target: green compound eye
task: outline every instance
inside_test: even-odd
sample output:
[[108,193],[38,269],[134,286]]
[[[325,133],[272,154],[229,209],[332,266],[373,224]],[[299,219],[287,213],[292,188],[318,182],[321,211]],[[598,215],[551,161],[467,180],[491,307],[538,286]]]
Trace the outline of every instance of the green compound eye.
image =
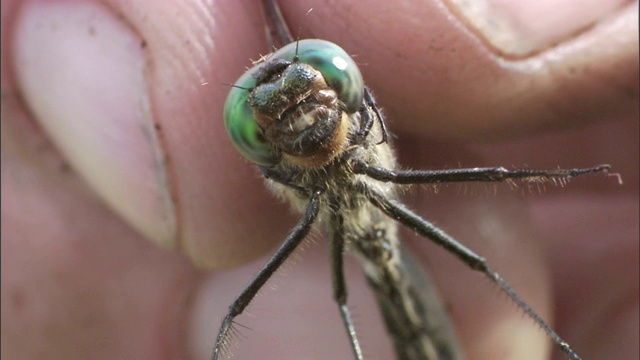
[[310,65],[323,75],[327,84],[331,86],[337,93],[339,98],[346,106],[348,112],[351,113],[358,111],[362,106],[364,94],[364,82],[358,67],[351,57],[340,47],[332,42],[316,39],[308,39],[297,42],[291,43],[278,50],[273,56],[273,58],[280,58],[292,61],[295,56],[297,47],[297,55],[300,62]]
[[248,101],[250,93],[247,89],[255,87],[255,79],[254,75],[258,68],[255,67],[244,73],[236,82],[235,85],[243,88],[233,87],[227,97],[224,108],[224,122],[227,133],[237,150],[247,159],[259,165],[268,166],[272,166],[278,164],[281,158],[280,153],[263,138],[262,131],[256,122],[251,108]]
[[[337,45],[327,41],[316,39],[308,39],[292,43],[280,49],[267,60],[281,59],[293,61],[297,53],[299,61],[313,67],[323,75],[327,84],[333,88],[349,113],[355,112],[362,108],[364,93],[364,83],[361,73],[352,58],[341,48]],[[241,88],[232,88],[226,100],[224,110],[224,121],[227,132],[237,150],[247,159],[259,165],[268,166],[273,166],[279,163],[281,159],[281,153],[263,138],[262,131],[256,122],[249,101],[250,92],[245,89],[253,89],[256,85],[256,75],[263,64],[259,64],[246,72],[236,81],[235,85]]]

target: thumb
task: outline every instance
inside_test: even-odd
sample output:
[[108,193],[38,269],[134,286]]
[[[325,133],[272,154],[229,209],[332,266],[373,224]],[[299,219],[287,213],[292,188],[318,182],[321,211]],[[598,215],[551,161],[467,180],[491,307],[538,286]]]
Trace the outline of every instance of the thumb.
[[252,168],[243,164],[226,138],[221,119],[222,107],[228,88],[217,84],[234,81],[250,56],[240,50],[249,49],[254,56],[262,46],[262,31],[253,31],[240,45],[227,34],[238,33],[259,17],[258,6],[250,7],[234,2],[214,7],[194,1],[148,6],[113,1],[106,4],[66,1],[51,3],[30,2],[23,4],[17,23],[14,43],[16,80],[28,107],[38,122],[73,168],[111,208],[147,238],[163,245],[181,249],[198,265],[210,267],[228,266],[243,261],[272,246],[268,241],[251,243],[256,236],[274,227],[268,214],[254,221],[250,210],[259,211],[261,197],[266,199],[266,192],[241,198],[228,189],[254,187],[259,182]]

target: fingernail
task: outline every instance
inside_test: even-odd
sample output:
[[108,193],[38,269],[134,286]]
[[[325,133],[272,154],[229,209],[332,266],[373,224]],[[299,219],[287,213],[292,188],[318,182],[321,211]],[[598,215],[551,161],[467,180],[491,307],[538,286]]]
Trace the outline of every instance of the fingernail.
[[561,1],[555,0],[535,1],[473,0],[449,0],[455,13],[461,16],[464,22],[502,54],[516,56],[524,56],[544,50],[573,36],[630,2],[630,0],[569,0]]
[[31,2],[24,4],[16,25],[13,47],[15,72],[18,86],[31,112],[70,164],[113,209],[147,237],[164,244],[170,244],[175,240],[176,228],[175,212],[170,194],[163,152],[154,126],[145,76],[145,61],[143,41],[126,22],[100,3],[55,1],[57,2]]

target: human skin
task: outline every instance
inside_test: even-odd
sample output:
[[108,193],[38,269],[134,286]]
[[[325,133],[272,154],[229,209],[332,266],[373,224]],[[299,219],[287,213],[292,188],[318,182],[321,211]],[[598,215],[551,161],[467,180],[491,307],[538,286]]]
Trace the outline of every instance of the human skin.
[[[268,53],[257,2],[228,1],[210,6],[198,2],[106,1],[99,4],[76,1],[6,1],[2,2],[2,357],[10,359],[206,359],[228,304],[281,241],[297,218],[264,190],[255,167],[239,157],[226,136],[220,115],[228,87],[259,54]],[[585,359],[638,359],[638,2],[616,2],[595,18],[597,26],[570,27],[574,18],[594,16],[581,8],[569,18],[537,30],[561,35],[534,43],[534,53],[515,56],[488,44],[457,10],[453,14],[435,2],[398,2],[391,9],[385,1],[362,3],[345,1],[327,6],[306,0],[282,4],[294,33],[328,39],[357,55],[364,77],[386,114],[403,166],[414,168],[471,167],[475,166],[584,167],[607,163],[623,178],[600,176],[576,179],[562,189],[548,184],[542,194],[501,186],[496,197],[491,186],[441,189],[440,194],[412,189],[409,205],[485,257]],[[234,358],[349,358],[350,351],[331,297],[324,237],[315,236],[316,241],[300,256],[304,259],[276,276],[277,291],[261,291],[249,316],[239,316],[241,339]],[[457,326],[469,359],[550,359],[548,338],[488,282],[437,248],[412,237],[413,251],[431,270]],[[366,293],[356,266],[349,264],[348,278],[353,309],[366,355],[379,359],[391,357],[372,299]],[[546,14],[551,17],[564,15],[556,1]]]

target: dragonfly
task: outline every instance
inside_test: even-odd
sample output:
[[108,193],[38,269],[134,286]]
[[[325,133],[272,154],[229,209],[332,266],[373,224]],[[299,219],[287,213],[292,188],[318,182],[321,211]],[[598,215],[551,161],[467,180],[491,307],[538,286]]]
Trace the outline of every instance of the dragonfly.
[[351,252],[361,263],[368,283],[373,290],[398,359],[417,360],[463,359],[464,355],[446,310],[433,292],[424,291],[425,281],[415,269],[416,264],[397,236],[401,225],[444,248],[474,271],[481,272],[529,316],[570,359],[581,359],[574,349],[548,324],[484,258],[399,202],[400,187],[413,185],[470,182],[516,182],[565,181],[584,174],[609,173],[610,165],[600,165],[588,168],[535,170],[498,167],[466,168],[438,170],[402,170],[397,164],[385,121],[355,62],[348,53],[336,44],[320,39],[294,40],[275,0],[263,0],[262,7],[269,43],[275,48],[276,42],[281,46],[278,50],[260,59],[234,83],[226,100],[223,115],[227,133],[240,154],[255,164],[264,176],[266,185],[276,196],[285,199],[303,215],[274,254],[231,304],[222,322],[213,350],[212,359],[220,359],[226,355],[233,336],[235,320],[252,301],[259,291],[316,226],[328,236],[333,293],[355,360],[363,360],[364,356],[347,302],[347,287],[344,271],[344,255]]

